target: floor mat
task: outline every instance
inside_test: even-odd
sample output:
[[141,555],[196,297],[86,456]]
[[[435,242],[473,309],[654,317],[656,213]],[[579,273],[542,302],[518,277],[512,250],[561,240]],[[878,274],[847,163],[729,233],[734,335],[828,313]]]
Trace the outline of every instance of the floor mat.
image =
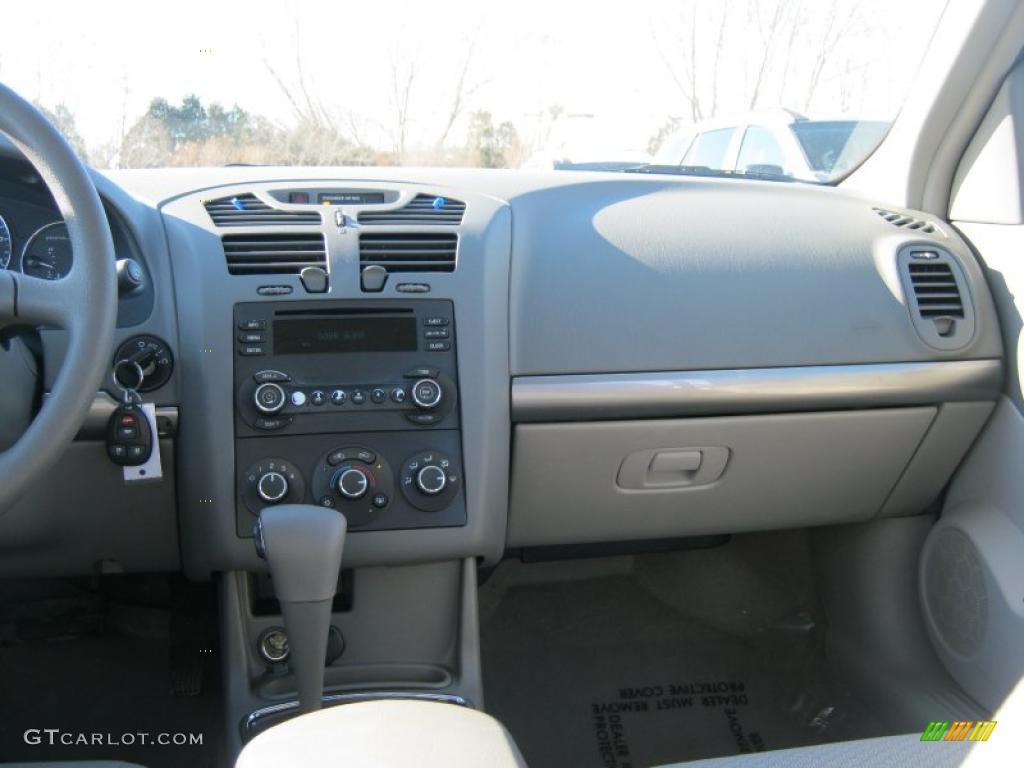
[[[219,682],[214,663],[196,696],[174,695],[176,662],[180,633],[174,629],[178,612],[170,610],[171,603],[157,607],[115,602],[110,596],[84,593],[0,604],[0,681],[0,764],[11,761],[118,760],[136,762],[151,768],[212,768],[223,765]],[[193,654],[216,649],[203,649],[202,632],[193,633]],[[196,600],[205,600],[207,596],[191,594]]]
[[629,768],[883,734],[883,727],[830,683],[819,651],[818,632],[810,615],[804,611],[750,632],[721,630],[721,619],[710,623],[680,610],[679,601],[662,599],[644,584],[644,569],[631,567],[625,572],[582,579],[492,587],[482,603],[483,669],[487,710],[507,725],[531,768],[562,766],[599,766]]

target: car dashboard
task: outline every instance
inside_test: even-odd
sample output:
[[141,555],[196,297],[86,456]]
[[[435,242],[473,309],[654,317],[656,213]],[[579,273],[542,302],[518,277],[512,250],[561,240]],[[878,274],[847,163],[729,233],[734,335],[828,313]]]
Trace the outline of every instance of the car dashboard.
[[[162,368],[150,370],[141,396],[159,409],[162,479],[130,484],[105,458],[99,432],[121,390],[111,375],[60,472],[66,482],[39,487],[4,523],[41,507],[52,512],[20,535],[38,540],[0,560],[9,573],[82,573],[96,570],[181,570],[200,580],[218,572],[259,570],[251,529],[261,507],[291,501],[318,504],[344,512],[352,530],[345,563],[353,568],[476,558],[493,564],[509,549],[650,539],[848,522],[920,512],[934,501],[991,410],[1002,379],[1002,348],[992,301],[971,251],[948,225],[923,214],[889,209],[837,189],[806,184],[605,173],[240,167],[96,172],[120,258],[135,258],[145,272],[144,290],[122,296],[113,364],[143,344],[158,345]],[[32,233],[59,217],[26,166],[10,158],[0,188],[0,209],[12,231],[12,253],[25,250]],[[67,341],[60,330],[43,330],[43,390],[52,380]]]

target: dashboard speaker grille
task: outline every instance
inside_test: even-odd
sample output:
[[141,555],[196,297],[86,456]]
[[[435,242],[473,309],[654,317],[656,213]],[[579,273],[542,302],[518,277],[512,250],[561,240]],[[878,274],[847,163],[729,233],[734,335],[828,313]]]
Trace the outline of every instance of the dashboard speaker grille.
[[434,195],[419,194],[402,208],[384,211],[363,211],[358,214],[358,223],[366,225],[408,224],[419,225],[460,225],[465,211],[465,203],[461,201]]
[[457,235],[441,233],[361,233],[359,240],[361,268],[378,264],[390,273],[399,272],[451,272],[456,269]]
[[285,233],[223,235],[222,242],[229,273],[238,275],[251,274],[298,274],[305,267],[318,266],[326,269],[326,249],[322,234]]
[[248,193],[240,195],[205,201],[204,206],[214,224],[219,227],[276,225],[321,225],[321,214],[316,211],[287,211],[272,207],[252,194]]

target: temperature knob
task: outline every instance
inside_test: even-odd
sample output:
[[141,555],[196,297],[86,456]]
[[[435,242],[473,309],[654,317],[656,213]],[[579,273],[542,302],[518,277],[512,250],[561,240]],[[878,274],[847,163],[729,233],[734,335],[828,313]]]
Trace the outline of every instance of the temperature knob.
[[254,403],[257,409],[263,413],[272,414],[279,412],[284,406],[286,402],[286,395],[284,390],[278,383],[268,382],[259,385],[256,389],[253,396]]
[[265,501],[272,504],[281,500],[288,494],[289,486],[287,479],[280,473],[276,471],[270,471],[263,474],[259,479],[257,485],[257,492],[260,498]]
[[447,482],[446,473],[439,466],[433,465],[428,465],[420,469],[416,478],[416,483],[418,490],[429,496],[434,496],[440,493],[445,489]]
[[345,497],[353,500],[358,499],[366,494],[368,487],[368,480],[366,474],[358,469],[349,468],[340,472],[337,477],[335,482],[335,486],[340,494]]

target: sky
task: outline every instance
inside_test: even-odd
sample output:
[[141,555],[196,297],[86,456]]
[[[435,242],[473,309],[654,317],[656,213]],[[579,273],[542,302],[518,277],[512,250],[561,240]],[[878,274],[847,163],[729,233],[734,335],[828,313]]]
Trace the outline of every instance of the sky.
[[[396,141],[396,84],[413,74],[407,113],[411,143],[429,145],[441,135],[466,58],[465,109],[451,136],[464,132],[468,112],[487,109],[498,121],[511,120],[526,140],[543,142],[551,106],[562,107],[568,134],[620,149],[643,147],[670,115],[688,120],[693,113],[677,81],[685,79],[687,46],[696,43],[700,87],[706,111],[714,90],[717,113],[744,111],[778,0],[757,3],[696,0],[614,2],[445,0],[441,2],[270,2],[222,3],[70,2],[5,3],[0,80],[47,108],[64,103],[76,115],[77,127],[89,146],[116,141],[158,95],[176,103],[187,94],[260,113],[283,125],[294,119],[289,101],[269,69],[297,96],[300,70],[310,93],[365,142],[383,148]],[[899,107],[944,4],[933,0],[790,0],[788,22],[773,35],[759,106],[782,105],[824,114],[891,118]],[[806,105],[808,82],[828,27],[829,13],[836,9],[835,42],[812,101]],[[723,7],[729,15],[723,28],[720,23]],[[710,78],[717,51],[717,78]]]

